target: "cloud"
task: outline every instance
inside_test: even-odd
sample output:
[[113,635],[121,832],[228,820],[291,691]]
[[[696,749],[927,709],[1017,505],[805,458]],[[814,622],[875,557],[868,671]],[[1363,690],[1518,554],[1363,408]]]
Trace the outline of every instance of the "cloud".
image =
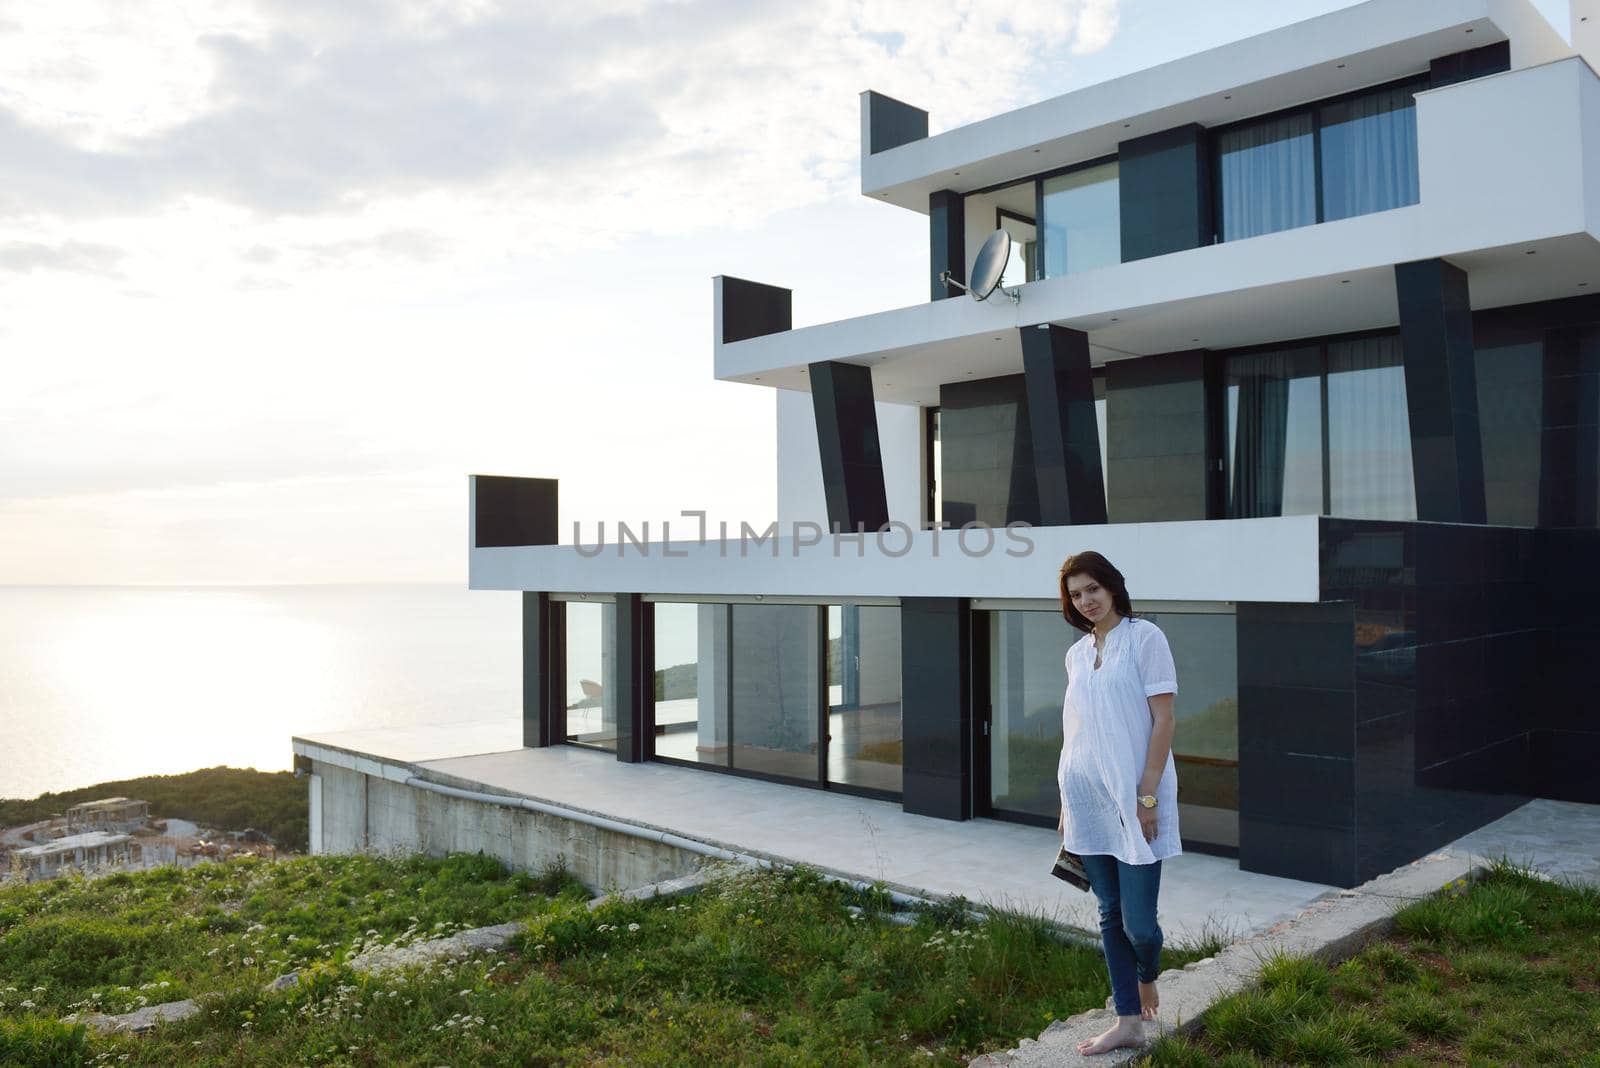
[[[346,3],[316,6],[266,3],[189,39],[188,64],[209,74],[197,95],[186,80],[166,93],[162,121],[99,121],[93,113],[0,101],[0,217],[105,215],[148,211],[187,197],[214,198],[266,216],[356,212],[373,203],[449,189],[485,197],[535,225],[586,204],[627,233],[666,223],[702,225],[728,208],[766,213],[848,191],[857,160],[855,93],[875,87],[934,109],[936,123],[955,125],[1028,98],[1030,65],[1058,53],[1102,48],[1116,28],[1116,0],[1068,0],[1001,16],[898,0],[837,0],[803,5],[745,0],[692,0],[677,4],[596,6]],[[83,71],[68,53],[39,92],[59,88],[61,70]],[[157,36],[167,50],[174,48],[169,14]]]
[[26,241],[0,242],[0,273],[30,273],[44,271],[55,271],[117,277],[116,267],[124,257],[123,251],[112,246],[72,240],[54,244]]

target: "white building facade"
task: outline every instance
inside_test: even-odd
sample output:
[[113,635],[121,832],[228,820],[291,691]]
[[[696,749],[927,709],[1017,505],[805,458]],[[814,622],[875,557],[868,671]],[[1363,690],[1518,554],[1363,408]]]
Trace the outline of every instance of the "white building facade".
[[[524,592],[525,745],[564,744],[902,801],[907,810],[949,819],[998,818],[1053,825],[1067,627],[1056,594],[1056,571],[1067,554],[1096,548],[1125,573],[1136,608],[1166,630],[1179,665],[1177,756],[1186,846],[1236,855],[1245,869],[1351,886],[1493,819],[1533,795],[1595,802],[1600,729],[1581,706],[1579,680],[1600,639],[1580,609],[1600,570],[1600,206],[1600,8],[1574,0],[1570,44],[1525,0],[1371,1],[930,137],[927,113],[870,91],[861,97],[863,195],[929,216],[929,301],[839,322],[792,329],[789,290],[723,276],[714,284],[715,375],[776,391],[779,521],[770,535],[673,523],[671,540],[559,546],[552,480],[476,477],[472,487],[471,587]],[[998,228],[1013,238],[1001,292],[973,301],[959,287],[980,244]]]

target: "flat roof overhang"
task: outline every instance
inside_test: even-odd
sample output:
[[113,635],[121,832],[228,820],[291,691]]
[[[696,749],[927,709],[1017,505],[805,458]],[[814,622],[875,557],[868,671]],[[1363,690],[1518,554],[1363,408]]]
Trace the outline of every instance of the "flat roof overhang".
[[[1092,364],[1197,348],[1221,350],[1398,326],[1393,263],[1424,258],[1393,245],[1400,221],[1383,218],[1416,210],[1408,209],[1266,236],[1024,286],[1019,305],[998,295],[981,304],[962,297],[721,345],[716,358],[718,379],[809,392],[808,363],[833,359],[871,367],[876,401],[936,406],[942,384],[1023,372],[1019,329],[1051,323],[1087,332]],[[1477,310],[1600,292],[1600,239],[1586,232],[1452,254],[1445,257],[1468,273],[1472,307]],[[1272,263],[1299,260],[1315,273],[1273,281],[1242,276],[1271,274],[1269,270],[1250,271],[1250,259],[1263,256],[1256,242],[1272,245]],[[1323,244],[1325,226],[1345,229],[1329,243],[1344,246],[1338,255],[1312,256],[1306,246]],[[1116,286],[1093,276],[1113,271],[1133,273]],[[1207,292],[1208,282],[1220,278],[1237,278],[1240,284]],[[1134,304],[1128,299],[1141,293],[1163,298]]]
[[693,522],[685,520],[678,534],[695,533],[695,538],[639,544],[608,540],[592,544],[469,548],[469,588],[600,595],[620,591],[691,601],[711,596],[801,598],[819,601],[862,598],[959,597],[1048,600],[1059,597],[1055,585],[1061,561],[1069,554],[1095,548],[1118,562],[1138,600],[1205,602],[1313,602],[1319,600],[1319,516],[1291,516],[1250,519],[1025,528],[1021,533],[1002,528],[914,532],[901,525],[879,534],[833,536],[814,524],[779,530],[759,543],[730,528],[726,539],[713,527],[701,543]]
[[1571,48],[1526,0],[1373,0],[1130,74],[877,153],[862,153],[862,194],[926,214],[929,194],[941,190],[970,192],[1116,153],[1119,142],[1193,123],[1211,127],[1428,71],[1432,59],[1510,39],[1513,70],[1573,54]]

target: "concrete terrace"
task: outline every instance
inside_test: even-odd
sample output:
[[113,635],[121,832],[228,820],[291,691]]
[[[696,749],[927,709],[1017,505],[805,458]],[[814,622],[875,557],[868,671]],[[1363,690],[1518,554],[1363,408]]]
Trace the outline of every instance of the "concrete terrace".
[[[295,753],[376,776],[396,767],[444,785],[532,798],[758,856],[803,864],[921,895],[965,895],[969,900],[1044,914],[1089,932],[1099,929],[1093,899],[1048,875],[1057,840],[1052,830],[984,819],[956,822],[906,814],[899,804],[662,764],[625,764],[608,754],[565,746],[523,750],[519,723],[507,721],[351,731],[295,737]],[[1186,941],[1217,925],[1241,937],[1293,916],[1333,887],[1240,871],[1236,860],[1188,853],[1167,862],[1163,872],[1161,921],[1171,941]]]

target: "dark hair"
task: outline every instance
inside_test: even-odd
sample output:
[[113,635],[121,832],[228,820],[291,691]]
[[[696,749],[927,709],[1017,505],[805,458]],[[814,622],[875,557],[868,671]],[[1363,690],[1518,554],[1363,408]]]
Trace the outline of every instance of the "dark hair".
[[1073,575],[1087,574],[1111,592],[1113,607],[1121,617],[1130,618],[1134,615],[1123,575],[1103,555],[1093,551],[1085,551],[1068,557],[1062,566],[1059,575],[1059,591],[1064,617],[1071,626],[1085,632],[1093,631],[1093,625],[1072,605],[1066,582]]

